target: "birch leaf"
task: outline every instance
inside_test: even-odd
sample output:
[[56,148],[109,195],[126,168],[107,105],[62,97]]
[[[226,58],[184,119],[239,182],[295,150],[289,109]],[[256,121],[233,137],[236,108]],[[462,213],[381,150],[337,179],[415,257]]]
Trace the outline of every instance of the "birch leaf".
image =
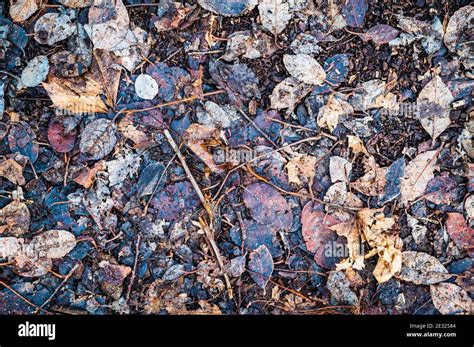
[[28,208],[26,204],[22,202],[17,201],[13,201],[2,209],[0,211],[0,224],[2,224],[0,227],[0,234],[6,230],[8,234],[15,236],[21,236],[28,232],[30,223],[30,213]]
[[327,104],[325,105],[319,110],[317,122],[320,127],[328,128],[331,132],[335,129],[339,122],[339,117],[343,115],[348,115],[353,113],[353,107],[347,102],[333,95],[331,95],[328,100]]
[[435,76],[421,91],[417,99],[418,112],[417,116],[423,127],[430,135],[435,140],[451,123],[449,116],[449,108],[454,99],[450,90],[449,89],[439,76]]
[[0,163],[0,176],[5,178],[9,180],[11,182],[18,185],[23,185],[26,183],[24,178],[23,175],[23,167],[14,160],[12,159],[8,159]]
[[59,42],[64,40],[73,34],[75,30],[75,27],[68,16],[66,14],[52,13],[45,14],[36,21],[34,28],[35,36],[34,35],[35,40],[41,44],[48,45],[54,45]]
[[288,77],[277,85],[273,90],[270,99],[271,104],[271,108],[276,109],[283,109],[288,108],[289,111],[293,111],[294,107],[310,92],[312,86],[299,82],[295,77]]

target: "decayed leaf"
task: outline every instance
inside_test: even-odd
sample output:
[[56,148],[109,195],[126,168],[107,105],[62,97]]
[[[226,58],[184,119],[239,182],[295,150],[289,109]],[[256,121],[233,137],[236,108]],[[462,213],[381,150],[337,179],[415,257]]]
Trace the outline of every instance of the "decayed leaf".
[[227,271],[232,277],[240,277],[241,275],[245,270],[246,258],[246,253],[245,255],[237,257],[231,259],[230,265],[228,266]]
[[223,16],[240,16],[246,12],[251,10],[257,5],[258,1],[256,0],[229,0],[225,1],[217,0],[198,0],[199,5],[203,7],[204,9]]
[[142,99],[148,100],[152,100],[158,93],[158,85],[156,81],[149,75],[145,74],[141,74],[136,77],[135,83],[135,91],[138,97]]
[[275,35],[281,33],[292,18],[289,5],[285,0],[260,0],[258,7],[263,27],[267,30]]
[[411,282],[420,285],[429,285],[444,281],[450,278],[451,276],[446,268],[434,257],[426,253],[413,251],[406,251],[402,253],[402,267],[399,276],[403,281]]
[[228,37],[227,45],[225,54],[221,57],[222,59],[230,62],[242,57],[248,59],[255,59],[263,57],[266,58],[270,56],[275,52],[276,48],[273,42],[273,38],[261,31],[238,31],[240,32],[235,32]]
[[5,178],[9,180],[11,182],[18,185],[23,185],[26,183],[24,178],[23,175],[23,167],[14,160],[12,159],[6,159],[0,163],[0,176]]
[[346,0],[342,9],[342,14],[345,20],[349,26],[356,27],[362,27],[364,23],[366,14],[368,10],[367,0]]
[[129,18],[127,10],[122,1],[123,0],[94,0],[94,5],[89,10],[89,23],[83,27],[90,37],[95,49],[109,50],[109,51],[121,48],[120,45],[126,38],[129,28]]
[[50,124],[48,130],[48,140],[51,145],[56,152],[62,153],[66,153],[70,151],[74,148],[75,142],[77,135],[77,131],[74,129],[67,133],[64,126],[62,122],[56,121],[53,120]]
[[286,200],[277,190],[270,185],[262,182],[256,182],[245,187],[242,196],[243,202],[248,209],[253,219],[262,224],[268,225],[277,229],[278,230],[287,230],[291,227],[293,218],[293,213]]
[[94,0],[58,0],[60,3],[68,7],[75,8],[82,8],[92,6],[94,2]]
[[[468,57],[468,50],[461,49],[460,44],[463,44],[460,41],[462,37],[464,32],[469,30],[469,28],[472,28],[472,21],[474,17],[474,6],[465,6],[456,11],[450,18],[448,23],[444,37],[444,42],[446,46],[452,53],[457,51],[459,55],[464,57]],[[466,39],[470,35],[465,35]],[[469,42],[465,43],[469,45]],[[472,58],[472,52],[471,55]]]
[[348,140],[348,147],[352,149],[353,153],[356,154],[362,153],[369,157],[370,156],[362,141],[359,137],[351,135],[349,135],[347,136]]
[[[373,274],[379,284],[387,281],[394,275],[400,271],[402,262],[402,252],[401,254],[402,241],[397,233],[391,230],[395,224],[395,220],[392,218],[385,217],[381,210],[364,208],[358,211],[355,220],[347,222],[331,227],[331,229],[336,231],[341,236],[345,236],[348,240],[349,258],[337,265],[336,269],[344,269],[349,268],[360,269],[364,267],[363,258],[367,258],[373,255],[377,254],[379,257],[375,268]],[[358,243],[359,237],[367,242],[370,248],[370,252],[363,257],[360,251],[361,247]]]
[[79,146],[81,152],[90,160],[97,160],[102,158],[112,151],[117,141],[115,125],[110,120],[104,119],[96,119],[88,124],[81,134],[81,138]]
[[90,188],[93,184],[95,180],[96,175],[98,171],[104,171],[106,168],[105,163],[104,161],[100,161],[96,163],[95,163],[93,167],[91,168],[86,167],[82,168],[74,174],[73,179],[73,181],[81,185],[86,188]]
[[304,207],[301,214],[302,234],[306,247],[308,251],[314,253],[314,259],[318,265],[328,269],[334,266],[336,262],[340,260],[332,251],[337,249],[337,246],[342,246],[340,243],[336,244],[337,235],[330,228],[340,222],[330,215],[325,213],[322,209],[318,209],[318,205],[310,201]]
[[12,5],[11,3],[9,12],[14,22],[21,22],[26,20],[38,10],[38,6],[36,0],[16,0]]
[[329,274],[327,282],[327,288],[331,293],[331,297],[332,301],[336,304],[340,303],[342,304],[357,305],[359,301],[356,294],[351,290],[350,286],[350,282],[346,276],[343,271],[334,271]]
[[169,0],[160,0],[160,11],[158,11],[157,15],[152,17],[151,21],[159,33],[160,32],[167,31],[179,28],[179,27],[183,22],[188,14],[195,8],[195,6],[191,7],[184,5],[180,2]]
[[317,161],[316,157],[309,155],[299,155],[294,157],[287,163],[286,167],[288,175],[288,181],[295,184],[300,185],[304,183],[311,183],[315,175],[315,166]]
[[212,156],[209,152],[208,147],[212,148],[213,147],[220,143],[220,132],[216,128],[204,126],[197,123],[192,123],[186,130],[184,134],[184,138],[188,147],[214,172],[219,173],[223,172],[223,168],[219,167],[214,161]]
[[30,223],[30,213],[28,208],[26,204],[22,202],[17,201],[13,201],[2,209],[0,211],[0,224],[2,224],[0,227],[0,233],[6,232],[7,233],[17,237],[22,235],[28,232]]
[[34,39],[41,44],[53,45],[60,41],[64,40],[73,34],[75,30],[75,27],[71,21],[69,16],[65,14],[55,13],[47,13],[37,20],[34,28],[35,34]]
[[76,245],[76,240],[73,234],[64,230],[50,230],[34,236],[27,246],[26,253],[30,258],[45,258],[52,259],[61,258],[68,254]]
[[387,43],[396,38],[399,32],[400,31],[389,25],[379,24],[372,27],[366,32],[365,32],[363,36],[364,40],[371,41],[379,45]]
[[43,81],[43,86],[51,99],[53,101],[54,107],[73,113],[107,113],[107,108],[99,96],[103,92],[99,83],[94,80],[89,78],[81,79],[77,78],[61,79],[52,76],[47,83]]
[[0,240],[0,258],[9,259],[7,258],[15,257],[21,251],[23,244],[23,239],[22,239],[15,237],[1,237]]
[[420,196],[425,192],[428,182],[434,177],[433,173],[436,165],[437,150],[422,153],[415,157],[406,167],[404,177],[401,183],[401,202],[405,205],[410,201],[414,200]]
[[423,127],[430,135],[434,140],[450,125],[449,110],[451,104],[454,99],[450,90],[449,89],[439,76],[435,76],[423,89],[420,93],[417,99],[417,115]]
[[445,315],[462,314],[474,314],[474,307],[469,294],[460,287],[451,283],[440,283],[435,285],[430,285],[430,291],[433,303],[433,304],[440,313]]
[[347,159],[337,156],[330,157],[329,170],[332,184],[339,181],[344,182],[348,182],[352,169],[352,165]]
[[312,86],[299,82],[295,77],[288,77],[277,85],[273,90],[270,99],[271,104],[271,108],[276,109],[283,109],[287,108],[292,112],[294,108],[310,91]]
[[206,101],[204,105],[204,111],[198,111],[196,114],[200,124],[213,127],[220,128],[225,128],[230,127],[233,123],[239,119],[238,110],[234,107],[230,105],[219,105],[211,101]]
[[283,56],[283,60],[285,67],[290,74],[291,75],[300,81],[307,84],[316,85],[321,85],[325,81],[326,75],[325,71],[322,67],[314,58],[307,54],[303,54],[291,55],[287,54]]
[[386,177],[387,175],[387,167],[382,168],[375,162],[375,158],[371,156],[366,159],[364,163],[365,167],[365,175],[349,185],[353,188],[365,195],[370,196],[381,196],[384,194],[387,181]]
[[338,124],[340,116],[344,115],[348,115],[352,114],[354,110],[351,105],[347,102],[333,95],[328,98],[327,104],[320,108],[317,119],[318,126],[328,128],[332,132]]
[[109,180],[110,186],[120,185],[127,177],[131,177],[137,173],[140,166],[141,159],[139,154],[129,153],[123,156],[120,156],[116,159],[106,162],[107,170],[109,174]]
[[273,272],[274,266],[273,259],[271,254],[265,245],[263,245],[258,248],[250,253],[248,265],[250,275],[255,282],[260,288],[265,289],[266,286]]
[[334,217],[342,222],[350,221],[354,216],[344,208],[358,208],[363,207],[362,201],[352,192],[348,191],[346,182],[337,182],[332,185],[327,191],[324,197],[324,201],[328,203],[326,206],[326,211]]
[[448,233],[455,243],[457,247],[461,250],[467,251],[470,256],[474,258],[474,229],[468,226],[467,222],[462,214],[455,212],[447,213],[448,217],[446,223],[446,229]]

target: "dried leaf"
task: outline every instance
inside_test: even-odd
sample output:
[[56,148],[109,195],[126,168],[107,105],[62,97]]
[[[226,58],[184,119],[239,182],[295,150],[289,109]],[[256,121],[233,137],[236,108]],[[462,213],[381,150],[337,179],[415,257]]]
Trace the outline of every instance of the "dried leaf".
[[59,42],[66,39],[74,33],[75,27],[71,21],[69,16],[65,14],[55,13],[46,13],[36,21],[34,29],[35,34],[34,39],[41,44],[54,45]]
[[344,182],[348,182],[352,169],[352,165],[349,161],[344,158],[337,156],[330,157],[329,170],[332,184],[339,181]]
[[288,179],[289,183],[294,183],[298,185],[305,183],[312,183],[316,172],[315,167],[317,161],[316,157],[309,155],[298,155],[290,159],[290,160],[286,165],[286,169],[288,173]]
[[273,259],[271,254],[265,245],[263,245],[258,248],[250,253],[248,265],[249,272],[251,277],[260,288],[265,289],[266,286],[273,272],[274,266]]
[[128,177],[132,178],[138,171],[140,165],[141,159],[139,154],[129,153],[122,156],[120,156],[116,159],[106,162],[107,170],[109,174],[108,180],[111,186],[121,185],[126,178]]
[[47,83],[43,81],[43,86],[51,99],[53,101],[54,107],[73,113],[107,113],[107,108],[99,96],[103,92],[99,83],[94,80],[89,78],[81,79],[60,79],[52,76]]
[[160,32],[167,31],[179,28],[179,27],[183,22],[188,14],[193,10],[194,6],[190,7],[186,6],[181,3],[176,1],[166,0],[160,0],[160,11],[158,11],[157,15],[152,17],[151,21],[159,33]]
[[449,89],[439,76],[435,76],[423,89],[420,93],[417,99],[418,111],[417,115],[423,127],[430,135],[434,140],[450,125],[449,110],[451,104],[454,99]]
[[105,91],[108,100],[108,104],[112,107],[116,105],[117,94],[120,82],[121,69],[116,68],[115,64],[117,64],[118,60],[116,56],[108,51],[95,49],[93,53],[94,58],[92,63],[94,76],[96,81],[100,81]]
[[37,56],[31,60],[22,72],[21,78],[21,82],[24,86],[29,87],[35,87],[45,80],[48,74],[49,70],[49,64],[47,56]]
[[104,119],[96,119],[88,124],[82,133],[79,146],[81,153],[85,155],[88,160],[97,160],[103,158],[113,150],[117,141],[115,125],[110,120]]
[[65,6],[73,8],[83,8],[88,7],[93,5],[94,1],[95,0],[58,0],[59,2]]
[[347,135],[348,141],[348,147],[352,149],[353,153],[356,154],[362,153],[366,155],[367,157],[371,157],[370,156],[362,141],[359,137],[351,135]]
[[73,181],[79,184],[88,189],[88,188],[92,187],[93,184],[95,180],[97,172],[100,171],[104,171],[106,168],[105,163],[104,161],[100,161],[96,163],[95,163],[93,167],[89,168],[85,167],[76,172],[73,177]]
[[23,246],[23,239],[22,239],[15,237],[1,237],[0,240],[0,258],[8,259],[16,256],[21,250]]
[[233,258],[231,261],[227,271],[232,277],[240,277],[245,270],[246,258],[246,253],[245,255]]
[[430,286],[430,291],[433,303],[433,304],[440,313],[445,315],[462,314],[474,314],[473,304],[469,294],[460,287],[451,283],[438,283],[440,284]]
[[6,159],[0,163],[0,176],[5,178],[7,179],[14,184],[19,185],[23,185],[26,183],[24,178],[23,175],[23,167],[14,160],[12,159]]
[[396,29],[389,25],[383,24],[379,24],[372,27],[366,32],[362,36],[364,40],[368,41],[372,41],[378,45],[384,44],[389,42],[397,37],[400,31]]
[[52,259],[61,258],[68,254],[76,245],[76,240],[73,234],[64,230],[49,230],[34,236],[27,246],[26,253],[30,258],[45,258]]
[[124,42],[129,31],[129,18],[127,10],[122,1],[123,0],[94,0],[94,5],[89,10],[89,23],[83,27],[90,37],[95,49],[101,49],[110,51],[125,47],[121,46]]
[[328,128],[331,132],[335,129],[339,122],[339,117],[343,115],[351,115],[354,111],[351,105],[347,102],[333,95],[329,96],[327,104],[320,108],[317,119],[317,122],[320,127]]
[[34,14],[38,10],[38,6],[36,0],[17,0],[13,3],[11,3],[9,12],[14,22],[21,22],[26,20]]
[[325,71],[319,63],[313,58],[309,55],[305,54],[291,55],[287,54],[283,56],[283,60],[285,67],[290,74],[291,75],[300,81],[307,84],[316,85],[321,85],[325,81],[326,75]]
[[207,147],[211,148],[219,144],[220,134],[219,130],[213,127],[207,127],[196,123],[192,123],[186,130],[184,134],[184,138],[188,147],[214,172],[219,173],[223,173],[223,168],[219,167],[215,162]]
[[35,163],[38,157],[39,150],[39,146],[36,142],[36,135],[28,123],[21,121],[22,122],[11,125],[10,131],[7,138],[8,140],[8,145],[10,149],[13,153],[18,153],[22,155],[27,157],[31,163]]
[[[474,6],[464,6],[456,11],[450,18],[446,28],[446,31],[444,37],[444,42],[447,48],[452,52],[457,52],[460,56],[469,58],[469,50],[462,49],[463,44],[463,40],[468,39],[469,35],[467,33],[472,24],[472,21],[474,17]],[[469,48],[469,42],[466,42],[466,43]],[[472,51],[471,56],[472,58]]]
[[364,24],[365,18],[368,8],[367,0],[346,0],[344,5],[342,9],[342,14],[348,26],[357,27],[362,27]]
[[354,216],[344,208],[358,208],[363,207],[362,201],[352,192],[348,191],[346,182],[337,182],[332,185],[327,191],[324,197],[324,201],[328,203],[326,206],[326,211],[341,222],[345,222],[351,220]]
[[428,182],[434,177],[433,173],[436,165],[437,150],[422,153],[415,157],[406,167],[404,177],[401,183],[401,201],[405,206],[410,201],[414,200],[420,196],[425,192]]
[[364,163],[365,167],[365,175],[349,185],[353,188],[365,195],[378,197],[384,195],[385,191],[385,187],[387,183],[387,168],[380,168],[375,161],[375,157],[371,156],[366,159]]
[[462,214],[455,212],[450,212],[452,213],[447,213],[448,217],[446,220],[446,230],[456,245],[459,249],[468,253],[470,257],[474,257],[474,229],[470,227]]
[[311,90],[311,86],[300,82],[294,77],[288,77],[277,85],[273,90],[270,99],[272,109],[284,109],[288,108],[291,113],[295,107]]
[[449,274],[447,269],[434,257],[426,253],[413,251],[406,251],[402,253],[402,267],[399,276],[403,281],[411,282],[420,285],[429,285],[444,281],[453,276]]
[[259,12],[261,21],[264,28],[275,35],[280,34],[285,28],[291,19],[292,15],[290,11],[289,3],[284,0],[260,0],[258,7]]
[[342,271],[334,271],[329,274],[327,282],[327,287],[331,293],[331,297],[332,301],[336,304],[340,303],[342,304],[357,305],[359,301],[356,294],[351,290],[350,286],[350,282]]
[[23,235],[27,233],[29,229],[30,221],[30,213],[28,208],[26,204],[22,202],[16,201],[12,201],[12,202],[0,210],[0,223],[2,224],[0,227],[0,233],[6,232],[8,234],[18,237]]
[[66,153],[71,151],[74,147],[77,135],[77,131],[74,129],[67,133],[64,126],[62,122],[56,121],[53,120],[50,124],[48,130],[48,140],[51,145],[56,152],[61,153]]
[[240,32],[235,32],[229,35],[225,54],[220,58],[230,62],[242,57],[243,58],[250,59],[267,58],[271,56],[276,50],[272,37],[261,31],[238,31]]

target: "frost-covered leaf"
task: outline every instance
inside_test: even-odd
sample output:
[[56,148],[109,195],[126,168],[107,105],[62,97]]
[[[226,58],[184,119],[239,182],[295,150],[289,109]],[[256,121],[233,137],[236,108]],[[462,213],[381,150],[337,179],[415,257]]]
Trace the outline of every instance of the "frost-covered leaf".
[[365,20],[365,16],[368,10],[367,0],[346,0],[342,8],[342,14],[348,26],[357,27],[363,27]]
[[440,313],[444,315],[463,314],[474,314],[474,306],[469,294],[460,287],[451,283],[440,283],[435,285],[430,285],[430,291],[433,303],[433,304]]
[[238,16],[242,15],[246,12],[251,10],[257,5],[258,1],[256,0],[228,0],[224,1],[220,0],[198,0],[199,5],[203,7],[205,10],[210,11],[216,14],[224,16]]
[[68,254],[76,245],[76,239],[73,233],[63,230],[49,230],[34,236],[27,246],[26,251],[27,255],[33,258],[47,258],[52,259],[61,258]]
[[265,289],[266,286],[273,272],[274,266],[273,259],[271,254],[265,245],[263,245],[258,248],[250,253],[248,264],[248,268],[250,275],[255,282],[260,288]]
[[307,54],[289,55],[288,54],[283,56],[283,60],[285,67],[290,74],[291,75],[301,82],[308,84],[315,85],[321,85],[325,81],[326,75],[325,71],[321,66],[314,58]]
[[103,91],[101,85],[95,80],[88,78],[84,79],[78,78],[62,79],[53,77],[42,84],[52,101],[55,107],[68,112],[81,114],[84,113],[107,113],[107,108],[99,96]]
[[21,22],[26,20],[32,16],[38,9],[37,0],[15,0],[10,6],[9,12],[14,22]]
[[311,86],[300,82],[294,77],[288,77],[277,85],[273,90],[271,96],[270,95],[271,108],[276,109],[287,109],[291,112],[295,107],[311,90]]
[[158,93],[158,85],[156,81],[149,75],[145,74],[141,74],[136,77],[135,83],[135,91],[138,97],[142,99],[148,100],[152,100]]
[[97,160],[102,158],[112,151],[117,141],[115,125],[110,120],[104,119],[98,119],[89,123],[83,131],[81,135],[81,138],[79,146],[81,153],[85,155],[90,160]]
[[198,119],[200,124],[213,127],[220,128],[225,128],[229,127],[240,118],[238,114],[238,110],[234,107],[230,105],[219,105],[211,101],[206,101],[204,104],[204,111],[198,111],[196,115]]
[[437,150],[422,153],[415,157],[407,166],[404,173],[404,177],[401,183],[400,189],[401,197],[401,202],[405,205],[410,201],[414,200],[420,196],[425,192],[428,182],[433,178],[437,160]]
[[35,34],[34,39],[41,44],[50,45],[54,45],[59,42],[66,39],[74,33],[75,27],[71,20],[69,16],[65,14],[53,13],[46,13],[36,21],[34,29]]
[[402,253],[402,267],[399,276],[403,281],[411,282],[420,285],[428,285],[444,281],[450,278],[451,276],[446,268],[441,263],[438,259],[426,253],[413,251],[406,251]]
[[343,115],[349,115],[354,112],[353,107],[348,102],[337,97],[338,96],[331,95],[328,100],[327,104],[320,108],[317,119],[318,125],[322,127],[328,128],[331,132],[335,129],[339,122],[339,117]]
[[258,7],[261,21],[264,28],[275,35],[281,33],[292,18],[290,11],[289,3],[284,0],[260,0]]
[[418,96],[417,101],[417,115],[423,127],[430,135],[435,140],[451,123],[449,116],[450,106],[454,99],[449,89],[439,76],[437,75],[425,86]]
[[399,32],[400,31],[389,25],[383,24],[379,24],[372,27],[367,31],[363,35],[364,40],[368,41],[372,41],[378,45],[384,44],[389,42],[396,38]]
[[89,23],[83,27],[90,37],[95,49],[112,50],[120,48],[120,46],[124,41],[129,31],[129,18],[127,10],[122,1],[123,0],[94,0],[94,4],[89,10]]
[[7,159],[0,162],[0,176],[5,178],[14,184],[20,185],[24,185],[26,183],[23,174],[23,167],[19,164],[13,159]]

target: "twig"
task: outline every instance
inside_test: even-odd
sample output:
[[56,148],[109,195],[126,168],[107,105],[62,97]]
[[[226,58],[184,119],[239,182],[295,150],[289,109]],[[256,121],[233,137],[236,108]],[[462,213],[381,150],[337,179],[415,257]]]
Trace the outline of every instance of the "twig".
[[[63,281],[58,285],[54,291],[49,297],[40,307],[41,308],[42,308],[49,303],[50,300],[57,294],[60,289],[69,279],[73,274],[78,267],[80,263],[78,262],[76,262],[76,263],[74,266],[64,278]],[[34,313],[37,313],[38,309],[37,311]]]
[[133,283],[136,275],[136,270],[138,262],[139,250],[141,239],[141,234],[138,234],[136,243],[136,247],[134,264],[132,272],[130,281],[128,285],[127,292],[125,298],[125,302],[128,303],[128,302],[132,288]]
[[14,289],[2,281],[0,281],[1,286],[2,285],[11,291],[20,298],[27,303],[38,310],[39,310],[49,315],[51,314],[51,313],[39,307],[24,297]]

